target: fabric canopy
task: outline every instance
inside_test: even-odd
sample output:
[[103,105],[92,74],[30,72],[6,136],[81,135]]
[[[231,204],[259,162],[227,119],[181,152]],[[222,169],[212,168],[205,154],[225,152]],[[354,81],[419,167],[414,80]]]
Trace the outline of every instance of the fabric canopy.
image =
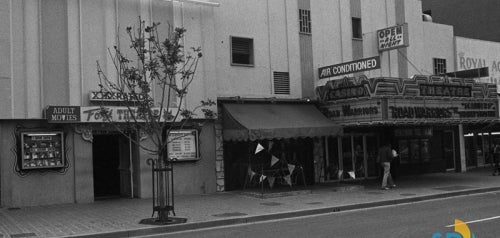
[[333,135],[338,135],[341,131],[341,127],[324,116],[314,105],[308,104],[261,104],[254,103],[250,104],[224,104],[223,131],[223,136],[224,140],[251,141],[265,139],[273,139],[301,137],[313,137]]

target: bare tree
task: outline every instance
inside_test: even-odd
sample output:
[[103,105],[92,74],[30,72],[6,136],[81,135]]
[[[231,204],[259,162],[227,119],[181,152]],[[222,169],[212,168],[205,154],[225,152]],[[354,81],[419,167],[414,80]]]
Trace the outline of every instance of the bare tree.
[[[167,37],[161,41],[158,29],[160,23],[153,23],[149,27],[140,17],[138,26],[125,28],[130,42],[130,48],[133,53],[133,58],[126,55],[118,46],[107,49],[117,74],[116,78],[108,78],[97,61],[97,70],[100,82],[99,86],[102,93],[111,94],[122,98],[122,104],[126,109],[120,122],[112,118],[111,109],[101,104],[100,113],[104,120],[113,126],[125,136],[143,149],[156,157],[153,163],[160,167],[168,166],[172,158],[168,158],[168,144],[173,140],[177,139],[170,136],[172,130],[181,129],[188,123],[193,123],[193,119],[200,110],[204,118],[215,118],[215,113],[209,108],[216,103],[211,100],[204,101],[190,109],[186,105],[185,100],[190,86],[195,78],[199,61],[202,56],[201,48],[184,49],[182,42],[186,30],[182,28],[174,28],[169,25]],[[152,142],[152,147],[145,146],[128,132],[130,130],[146,134]],[[160,191],[168,188],[168,184],[159,186],[157,193],[166,193],[167,198],[159,197],[161,206],[168,206],[168,191]],[[158,213],[160,220],[167,218],[169,209],[163,210],[159,209]]]

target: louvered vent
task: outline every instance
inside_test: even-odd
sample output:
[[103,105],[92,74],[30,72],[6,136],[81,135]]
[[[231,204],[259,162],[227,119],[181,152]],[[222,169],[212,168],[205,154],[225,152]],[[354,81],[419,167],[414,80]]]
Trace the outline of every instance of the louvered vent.
[[290,94],[290,86],[289,73],[287,72],[273,72],[274,84],[274,94]]

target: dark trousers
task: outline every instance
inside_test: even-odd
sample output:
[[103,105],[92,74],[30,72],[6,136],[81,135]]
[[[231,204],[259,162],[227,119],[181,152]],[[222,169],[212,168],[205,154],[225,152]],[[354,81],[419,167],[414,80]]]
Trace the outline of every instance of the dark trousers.
[[498,159],[499,155],[495,155],[494,160],[494,165],[493,176],[498,175],[500,174],[500,167],[499,162],[500,158],[499,157]]

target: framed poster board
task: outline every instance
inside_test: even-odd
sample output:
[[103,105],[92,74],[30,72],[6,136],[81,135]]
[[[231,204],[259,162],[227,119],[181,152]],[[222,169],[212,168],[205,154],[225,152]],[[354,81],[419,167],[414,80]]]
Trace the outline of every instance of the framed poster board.
[[177,161],[186,161],[199,160],[198,130],[193,129],[185,130],[171,130],[168,139],[169,143],[168,144],[168,156],[170,160]]
[[21,168],[24,170],[54,168],[60,168],[65,166],[64,149],[64,143],[63,132],[59,131],[52,131],[48,132],[21,132]]

